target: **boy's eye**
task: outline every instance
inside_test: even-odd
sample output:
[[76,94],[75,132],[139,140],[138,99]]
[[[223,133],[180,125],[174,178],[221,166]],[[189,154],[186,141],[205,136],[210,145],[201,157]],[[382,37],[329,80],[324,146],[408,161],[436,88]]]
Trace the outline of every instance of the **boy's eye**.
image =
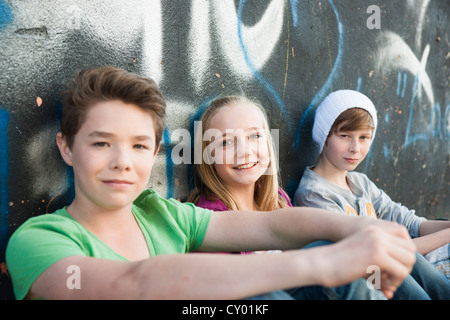
[[93,146],[98,147],[103,147],[107,146],[107,143],[105,142],[95,142],[93,145]]
[[363,140],[369,140],[373,137],[372,136],[370,133],[366,133],[368,134],[361,135],[360,139]]
[[140,150],[148,149],[147,146],[140,144],[135,144],[134,147],[136,149],[142,149]]

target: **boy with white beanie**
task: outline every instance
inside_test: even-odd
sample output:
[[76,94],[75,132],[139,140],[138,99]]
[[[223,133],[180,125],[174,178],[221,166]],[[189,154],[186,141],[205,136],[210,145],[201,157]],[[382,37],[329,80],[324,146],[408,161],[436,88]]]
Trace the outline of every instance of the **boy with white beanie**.
[[418,249],[418,261],[415,268],[418,273],[426,274],[425,281],[418,286],[410,276],[404,283],[404,288],[410,285],[417,286],[417,290],[406,289],[397,291],[395,298],[403,299],[450,298],[450,282],[419,254],[424,255],[438,248],[447,248],[450,241],[450,221],[429,221],[416,215],[414,210],[410,210],[404,206],[391,200],[389,196],[376,186],[365,174],[353,171],[364,160],[370,149],[377,127],[377,115],[375,106],[369,98],[360,92],[349,90],[340,90],[329,94],[319,106],[316,111],[312,134],[314,140],[319,146],[320,158],[316,166],[306,168],[294,197],[294,205],[301,206],[317,207],[349,215],[364,216],[395,221],[407,228]]

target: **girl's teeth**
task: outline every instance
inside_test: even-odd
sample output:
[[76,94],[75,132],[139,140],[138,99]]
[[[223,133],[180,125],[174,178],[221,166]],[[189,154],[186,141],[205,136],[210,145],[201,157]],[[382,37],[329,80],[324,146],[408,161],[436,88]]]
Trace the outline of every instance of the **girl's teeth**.
[[236,169],[246,169],[251,167],[255,165],[254,163],[250,164],[243,165],[236,167]]

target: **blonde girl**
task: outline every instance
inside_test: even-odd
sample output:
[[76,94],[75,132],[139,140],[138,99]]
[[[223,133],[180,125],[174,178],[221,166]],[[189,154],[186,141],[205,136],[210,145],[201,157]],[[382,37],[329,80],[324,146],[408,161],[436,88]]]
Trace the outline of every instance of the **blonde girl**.
[[[199,206],[217,211],[238,210],[269,211],[292,206],[287,195],[279,186],[279,174],[274,142],[270,133],[267,118],[262,107],[257,103],[241,96],[229,96],[215,99],[202,115],[195,137],[203,141],[195,141],[202,145],[203,162],[194,165],[194,179],[196,187],[192,192],[188,200]],[[212,134],[214,138],[209,139]]]

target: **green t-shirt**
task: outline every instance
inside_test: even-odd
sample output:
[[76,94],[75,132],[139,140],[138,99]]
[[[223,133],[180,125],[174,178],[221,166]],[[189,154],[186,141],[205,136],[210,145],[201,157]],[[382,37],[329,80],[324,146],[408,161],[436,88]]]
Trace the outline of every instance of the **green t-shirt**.
[[[29,219],[15,231],[9,241],[6,252],[6,260],[9,272],[11,276],[15,295],[17,299],[23,299],[27,294],[33,283],[39,275],[54,263],[66,257],[78,255],[115,260],[128,260],[115,252],[70,216],[64,208],[50,214],[46,214]],[[196,250],[203,241],[212,211],[200,208],[188,203],[181,203],[173,199],[168,200],[160,197],[154,190],[148,189],[143,192],[133,204],[132,211],[146,239],[149,250],[151,256],[191,252]]]

